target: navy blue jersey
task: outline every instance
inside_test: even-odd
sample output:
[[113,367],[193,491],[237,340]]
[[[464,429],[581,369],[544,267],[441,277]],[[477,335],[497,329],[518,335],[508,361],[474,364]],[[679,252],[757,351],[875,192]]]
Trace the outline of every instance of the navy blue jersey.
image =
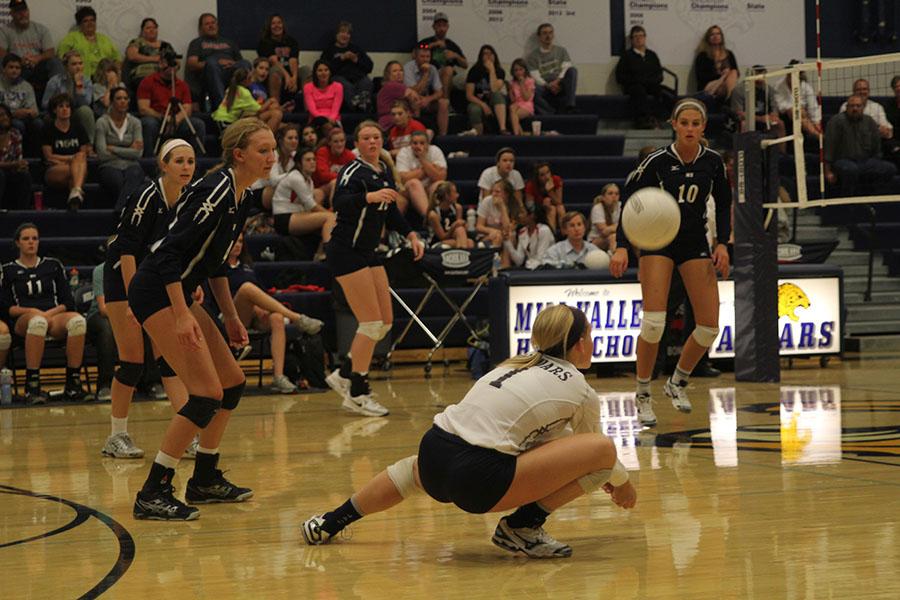
[[[681,214],[681,223],[678,235],[705,235],[707,202],[710,195],[714,197],[716,220],[716,238],[719,243],[727,243],[731,230],[731,210],[732,194],[725,173],[724,163],[718,153],[702,145],[696,158],[691,164],[685,164],[678,155],[674,143],[650,153],[628,177],[622,199],[623,208],[629,197],[637,190],[648,187],[659,187],[665,190],[678,201]],[[623,229],[619,227],[617,231],[617,245],[626,248],[630,246]]]
[[235,265],[225,264],[226,273],[228,279],[230,292],[233,298],[244,283],[252,283],[261,288],[260,282],[256,276],[252,266],[239,262]]
[[203,281],[211,277],[222,277],[226,275],[223,266],[232,246],[242,231],[248,211],[253,203],[252,196],[257,193],[247,189],[239,202],[235,195],[234,176],[231,169],[224,169],[207,175],[190,186],[183,192],[165,237],[155,242],[151,248],[151,253],[142,261],[140,268],[157,274],[166,286],[181,280],[184,290],[192,290]]
[[39,309],[43,312],[64,304],[69,312],[75,309],[74,299],[61,262],[54,258],[39,257],[35,267],[27,267],[17,260],[2,265],[2,275],[0,275],[0,288],[2,295],[2,304],[5,314],[11,306]]
[[382,229],[385,225],[405,236],[412,230],[394,203],[371,204],[366,202],[366,194],[387,187],[397,189],[391,171],[383,162],[379,161],[380,173],[359,157],[341,168],[338,176],[333,201],[336,214],[336,224],[332,233],[332,238],[348,246],[365,250],[374,250],[380,241]]
[[170,210],[165,198],[164,188],[161,179],[149,183],[130,195],[122,211],[117,228],[108,245],[107,252],[107,261],[113,269],[119,270],[121,255],[130,255],[135,257],[136,264],[140,264],[150,251],[150,246],[166,234],[170,219],[176,210]]

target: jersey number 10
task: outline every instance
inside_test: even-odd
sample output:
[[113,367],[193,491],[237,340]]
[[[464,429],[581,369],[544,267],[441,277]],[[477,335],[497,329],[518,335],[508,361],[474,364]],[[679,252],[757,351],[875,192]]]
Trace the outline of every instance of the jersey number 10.
[[686,186],[686,184],[679,185],[678,203],[694,203],[699,193],[699,186],[695,184],[691,184],[690,186]]

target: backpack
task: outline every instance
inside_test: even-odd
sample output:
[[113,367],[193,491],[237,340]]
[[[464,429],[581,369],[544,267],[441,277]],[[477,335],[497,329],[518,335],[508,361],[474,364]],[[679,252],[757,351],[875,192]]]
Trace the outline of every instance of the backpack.
[[301,388],[315,388],[324,389],[328,388],[325,378],[325,352],[321,334],[311,335],[302,334],[289,342],[286,349],[284,371],[285,375],[292,381],[297,382]]

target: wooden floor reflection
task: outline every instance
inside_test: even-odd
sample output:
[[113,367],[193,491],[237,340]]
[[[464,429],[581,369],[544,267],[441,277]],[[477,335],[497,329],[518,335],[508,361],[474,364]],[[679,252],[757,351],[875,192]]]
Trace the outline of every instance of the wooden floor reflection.
[[[297,525],[311,513],[334,507],[386,465],[412,452],[436,411],[460,398],[471,382],[458,370],[425,382],[417,370],[373,385],[393,414],[387,419],[357,418],[341,412],[335,394],[247,398],[233,417],[222,451],[229,479],[256,489],[255,498],[247,504],[203,507],[200,520],[184,525],[132,520],[132,500],[150,462],[102,459],[98,452],[108,432],[109,405],[0,410],[0,598],[73,598],[108,587],[104,598],[392,598],[735,598],[900,598],[900,360],[894,356],[839,362],[823,370],[811,361],[784,372],[781,384],[736,384],[731,376],[692,382],[693,414],[679,414],[663,401],[657,401],[658,428],[641,431],[636,422],[629,378],[589,379],[602,395],[605,431],[618,442],[621,457],[636,479],[640,499],[634,512],[625,512],[612,505],[602,492],[555,512],[546,529],[575,549],[571,559],[531,561],[509,555],[489,543],[498,515],[473,516],[417,496],[391,512],[370,517],[352,526],[352,537],[321,548],[304,546]],[[171,412],[164,401],[134,405],[130,428],[134,440],[153,457]],[[182,462],[176,483],[182,490],[192,465]],[[660,381],[653,383],[657,397],[662,397]]]

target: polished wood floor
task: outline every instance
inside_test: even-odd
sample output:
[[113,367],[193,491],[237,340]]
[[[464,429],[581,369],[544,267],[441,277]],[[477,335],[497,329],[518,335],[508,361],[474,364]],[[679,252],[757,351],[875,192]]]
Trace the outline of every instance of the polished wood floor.
[[[589,379],[603,398],[605,427],[638,484],[639,505],[629,513],[614,507],[602,492],[558,510],[547,523],[549,533],[573,545],[573,557],[539,562],[509,555],[489,542],[498,515],[472,516],[421,497],[352,525],[352,537],[323,547],[304,546],[297,525],[310,514],[332,508],[386,465],[412,452],[435,412],[459,399],[471,383],[458,369],[427,381],[414,369],[373,385],[393,414],[385,419],[355,417],[341,412],[335,394],[247,397],[234,417],[222,451],[229,479],[255,488],[256,496],[246,504],[203,507],[199,521],[179,524],[133,521],[132,500],[151,461],[104,460],[98,452],[108,432],[109,405],[0,410],[0,598],[75,598],[84,595],[117,598],[308,598],[312,599],[505,598],[673,598],[779,599],[900,598],[900,356],[879,356],[833,363],[825,370],[812,361],[798,361],[779,384],[737,384],[730,375],[691,383],[695,412],[683,416],[658,399],[659,426],[642,432],[636,424],[629,378]],[[166,402],[142,402],[133,407],[130,428],[134,440],[153,457],[171,412]],[[192,466],[182,462],[176,484],[182,489]]]

